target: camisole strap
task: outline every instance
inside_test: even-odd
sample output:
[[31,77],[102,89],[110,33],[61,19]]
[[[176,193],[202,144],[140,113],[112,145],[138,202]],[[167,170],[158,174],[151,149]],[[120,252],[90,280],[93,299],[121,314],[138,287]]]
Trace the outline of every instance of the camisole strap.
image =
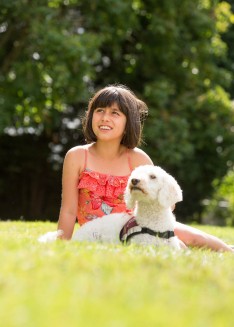
[[131,173],[133,171],[133,167],[131,161],[129,151],[130,153],[130,149],[127,149],[127,155],[128,163],[130,171]]
[[84,152],[85,156],[84,167],[84,170],[86,170],[87,162],[88,151],[85,147],[84,151],[85,153]]
[[[132,167],[129,151],[130,153],[130,149],[127,149],[127,158],[130,171],[131,173],[133,170],[133,165]],[[84,152],[85,156],[84,165],[84,170],[86,170],[87,166],[88,148],[87,150],[85,147]]]

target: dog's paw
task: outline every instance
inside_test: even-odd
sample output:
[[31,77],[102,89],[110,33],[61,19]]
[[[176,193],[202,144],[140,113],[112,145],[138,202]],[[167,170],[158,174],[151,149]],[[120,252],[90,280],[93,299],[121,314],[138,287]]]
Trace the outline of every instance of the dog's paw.
[[45,234],[41,235],[38,239],[39,242],[42,243],[47,243],[56,241],[60,235],[61,236],[63,233],[62,229],[57,231],[52,232],[48,232]]

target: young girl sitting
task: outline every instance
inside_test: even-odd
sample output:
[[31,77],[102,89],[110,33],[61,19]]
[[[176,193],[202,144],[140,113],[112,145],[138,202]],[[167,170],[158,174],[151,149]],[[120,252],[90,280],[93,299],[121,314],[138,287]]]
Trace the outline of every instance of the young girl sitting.
[[[58,224],[58,229],[63,231],[62,239],[71,239],[76,221],[81,225],[88,222],[93,219],[98,219],[108,214],[127,211],[123,198],[123,194],[130,174],[133,169],[141,165],[153,164],[148,155],[137,147],[141,142],[143,121],[148,111],[146,104],[137,98],[133,92],[124,86],[116,85],[106,87],[95,94],[90,101],[83,124],[84,135],[88,144],[81,146],[77,146],[69,150],[65,157],[63,169],[62,186],[62,201]],[[218,251],[233,251],[232,248],[216,237],[189,226],[176,222],[175,233],[180,240],[183,247],[188,246],[206,247]]]

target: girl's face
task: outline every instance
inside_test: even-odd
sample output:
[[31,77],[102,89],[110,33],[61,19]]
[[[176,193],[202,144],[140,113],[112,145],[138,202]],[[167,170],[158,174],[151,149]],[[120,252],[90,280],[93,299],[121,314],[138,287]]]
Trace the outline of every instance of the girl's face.
[[93,113],[92,122],[92,127],[93,131],[97,138],[97,140],[118,140],[120,143],[122,139],[124,134],[127,119],[123,112],[121,112],[117,104],[113,103],[111,106],[103,108],[96,108]]

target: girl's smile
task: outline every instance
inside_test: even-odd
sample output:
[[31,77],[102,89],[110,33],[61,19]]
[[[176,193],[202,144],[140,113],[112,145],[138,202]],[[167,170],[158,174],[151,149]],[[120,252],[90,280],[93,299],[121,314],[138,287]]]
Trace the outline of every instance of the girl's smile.
[[102,125],[98,127],[102,130],[111,130],[112,128],[110,126]]

